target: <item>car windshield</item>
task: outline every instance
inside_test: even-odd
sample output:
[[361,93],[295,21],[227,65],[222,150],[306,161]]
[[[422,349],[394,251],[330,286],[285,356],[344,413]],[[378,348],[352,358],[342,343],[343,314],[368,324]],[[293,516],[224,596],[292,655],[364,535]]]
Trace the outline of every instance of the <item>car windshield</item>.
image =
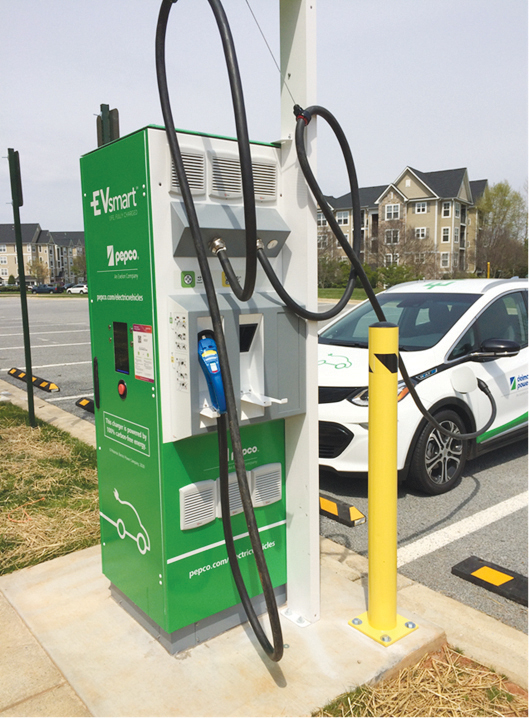
[[[479,294],[415,293],[405,293],[391,292],[378,297],[387,321],[399,325],[399,348],[404,351],[418,351],[428,349],[436,345],[448,331],[478,298]],[[319,343],[353,347],[368,347],[368,327],[378,321],[377,317],[370,303],[366,302],[321,333],[319,337]]]

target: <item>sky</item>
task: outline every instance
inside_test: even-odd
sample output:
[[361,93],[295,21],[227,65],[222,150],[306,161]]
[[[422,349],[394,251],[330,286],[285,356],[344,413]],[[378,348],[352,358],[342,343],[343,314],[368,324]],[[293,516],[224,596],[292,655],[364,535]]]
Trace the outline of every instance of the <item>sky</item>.
[[[488,179],[491,184],[505,180],[525,195],[527,182],[528,36],[526,0],[308,0],[317,5],[317,103],[326,107],[339,119],[351,146],[361,187],[392,183],[407,165],[426,172],[467,166],[471,180]],[[20,220],[53,231],[83,230],[79,158],[96,147],[96,118],[102,103],[118,108],[122,136],[150,124],[162,124],[154,61],[155,32],[160,0],[0,0],[0,224],[13,222],[7,148],[19,150],[24,200]],[[231,136],[235,134],[230,94],[223,55],[213,15],[207,0],[181,0],[172,7],[167,37],[167,67],[176,127]],[[233,32],[243,82],[250,138],[261,142],[280,139],[280,75],[247,6],[249,1],[274,56],[279,61],[279,0],[222,0]],[[319,121],[317,175],[323,194],[339,196],[349,191],[341,154],[327,126]]]

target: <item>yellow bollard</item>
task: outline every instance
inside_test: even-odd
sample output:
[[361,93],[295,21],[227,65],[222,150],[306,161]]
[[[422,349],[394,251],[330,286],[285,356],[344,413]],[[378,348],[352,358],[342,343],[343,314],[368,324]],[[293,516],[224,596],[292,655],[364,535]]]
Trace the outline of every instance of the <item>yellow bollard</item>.
[[397,421],[398,353],[398,327],[388,322],[380,322],[369,327],[369,426],[368,449],[368,611],[353,619],[349,624],[382,644],[388,646],[417,628],[415,623],[407,620],[397,614]]
[[368,456],[368,549],[369,564],[368,585],[368,618],[370,627],[387,630],[395,628],[397,620],[396,595],[397,567],[397,399],[398,371],[398,326],[388,323],[379,323],[369,327],[369,433]]

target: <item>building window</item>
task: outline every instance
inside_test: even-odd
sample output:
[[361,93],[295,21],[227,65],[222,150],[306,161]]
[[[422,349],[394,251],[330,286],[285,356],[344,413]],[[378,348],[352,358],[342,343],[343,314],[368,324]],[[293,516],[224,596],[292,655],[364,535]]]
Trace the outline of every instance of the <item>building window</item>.
[[366,214],[365,210],[361,210],[361,226],[363,229],[366,225]]
[[450,228],[448,227],[443,227],[442,230],[442,242],[446,242],[445,243],[450,241]]
[[0,247],[0,253],[6,253],[7,251],[7,246],[5,244],[1,244]]
[[451,202],[443,202],[442,211],[442,216],[445,217],[450,217],[451,215]]
[[460,231],[458,227],[454,228],[454,243],[459,243],[459,237]]
[[0,271],[0,275],[4,277],[8,276],[8,270],[6,268],[2,268]]
[[428,232],[427,228],[421,227],[415,229],[415,237],[418,239],[425,239],[427,236],[427,232]]
[[336,214],[336,218],[338,225],[348,225],[349,223],[349,213],[346,211],[338,211]]
[[400,204],[394,204],[392,205],[388,204],[385,208],[385,219],[388,220],[395,219],[399,219],[400,213]]
[[6,265],[7,263],[7,257],[0,257],[0,264]]
[[398,265],[399,255],[397,254],[391,254],[387,253],[389,254],[385,254],[384,260],[385,266]]
[[444,268],[449,268],[450,266],[450,255],[448,252],[445,252],[441,253],[441,267]]
[[391,229],[385,231],[385,243],[388,244],[398,244],[399,242],[399,230],[395,230]]
[[322,211],[318,211],[317,216],[317,225],[320,226],[325,226],[327,225],[327,221],[325,218]]
[[428,205],[427,202],[416,202],[415,205],[415,213],[418,214],[426,213]]
[[460,203],[455,202],[454,205],[454,209],[455,217],[458,218],[460,217],[460,211],[461,207]]

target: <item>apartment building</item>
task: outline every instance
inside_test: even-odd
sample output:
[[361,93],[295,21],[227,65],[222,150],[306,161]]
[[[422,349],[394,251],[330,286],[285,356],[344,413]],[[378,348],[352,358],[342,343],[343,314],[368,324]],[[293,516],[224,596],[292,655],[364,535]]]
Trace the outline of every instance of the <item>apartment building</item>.
[[[35,284],[37,280],[30,270],[31,262],[40,260],[45,268],[45,282],[61,284],[86,280],[83,273],[76,272],[79,263],[75,263],[75,258],[84,256],[84,232],[51,232],[43,229],[37,224],[21,224],[24,265],[26,272],[26,280],[29,285]],[[14,224],[0,224],[0,283],[6,284],[10,276],[14,277],[17,282],[19,275]]]
[[[362,224],[361,260],[375,266],[404,263],[424,268],[424,276],[435,278],[461,271],[472,273],[476,268],[476,241],[478,230],[478,217],[476,204],[487,186],[487,180],[469,181],[467,168],[463,168],[425,173],[407,166],[391,184],[360,189],[360,197]],[[326,198],[345,234],[352,241],[352,217],[351,194],[337,198],[331,197]],[[320,245],[327,243],[326,220],[320,211],[318,218]]]

